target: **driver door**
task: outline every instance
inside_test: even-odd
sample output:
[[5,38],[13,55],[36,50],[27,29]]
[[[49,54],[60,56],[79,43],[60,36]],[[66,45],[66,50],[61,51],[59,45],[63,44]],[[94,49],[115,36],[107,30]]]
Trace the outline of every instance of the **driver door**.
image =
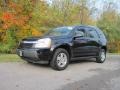
[[76,57],[82,57],[90,55],[88,53],[88,41],[86,35],[86,30],[83,28],[79,28],[75,30],[73,38],[73,56]]

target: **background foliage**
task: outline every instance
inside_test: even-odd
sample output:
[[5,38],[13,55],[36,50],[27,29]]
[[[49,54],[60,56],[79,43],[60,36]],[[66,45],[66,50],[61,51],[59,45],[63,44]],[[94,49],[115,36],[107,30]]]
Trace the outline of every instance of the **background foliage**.
[[115,7],[118,5],[118,2],[103,2],[101,7],[99,7],[103,9],[99,9],[98,5],[98,1],[100,0],[45,0],[0,0],[0,53],[15,53],[15,50],[20,40],[26,37],[36,36],[40,36],[41,35],[45,32],[51,29],[59,26],[72,25],[78,25],[82,24],[89,25],[94,25],[99,27],[105,34],[108,40],[108,42],[109,52],[113,52],[117,53],[120,52],[120,15],[119,10],[118,12],[119,7]]

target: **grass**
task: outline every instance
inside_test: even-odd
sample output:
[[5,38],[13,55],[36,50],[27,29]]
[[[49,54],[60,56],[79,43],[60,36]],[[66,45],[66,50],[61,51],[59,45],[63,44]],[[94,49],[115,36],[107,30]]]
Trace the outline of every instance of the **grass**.
[[0,54],[0,63],[3,62],[18,62],[23,61],[19,58],[21,57],[19,57],[15,54]]

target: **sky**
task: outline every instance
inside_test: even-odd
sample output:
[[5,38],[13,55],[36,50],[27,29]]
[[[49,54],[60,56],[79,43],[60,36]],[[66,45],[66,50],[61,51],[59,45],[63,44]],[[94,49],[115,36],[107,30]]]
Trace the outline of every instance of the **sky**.
[[[97,9],[98,13],[97,11],[94,16],[97,16],[97,14],[100,15],[101,12],[106,9],[104,6],[105,3],[113,3],[113,6],[118,13],[120,13],[120,0],[95,0],[96,2],[95,6],[98,10]],[[99,17],[100,16],[98,16],[98,17]]]
[[94,0],[97,1],[96,6],[97,8],[101,9],[103,7],[104,3],[111,3],[109,2],[114,3],[114,7],[118,8],[119,10],[120,8],[120,0]]

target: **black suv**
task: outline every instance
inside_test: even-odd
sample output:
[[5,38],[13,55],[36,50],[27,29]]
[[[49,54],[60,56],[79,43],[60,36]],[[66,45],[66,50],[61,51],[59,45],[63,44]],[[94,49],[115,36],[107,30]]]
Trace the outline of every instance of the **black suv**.
[[51,30],[43,36],[41,37],[36,37],[26,38],[21,41],[19,46],[17,49],[17,53],[20,57],[28,62],[33,63],[38,63],[47,64],[48,62],[53,69],[60,70],[64,70],[68,65],[70,61],[74,60],[78,60],[86,58],[96,58],[96,62],[101,63],[102,63],[105,61],[106,57],[107,46],[106,48],[107,41],[103,33],[99,28],[91,26],[84,26],[80,25],[82,26],[68,26],[56,28],[52,30]]

